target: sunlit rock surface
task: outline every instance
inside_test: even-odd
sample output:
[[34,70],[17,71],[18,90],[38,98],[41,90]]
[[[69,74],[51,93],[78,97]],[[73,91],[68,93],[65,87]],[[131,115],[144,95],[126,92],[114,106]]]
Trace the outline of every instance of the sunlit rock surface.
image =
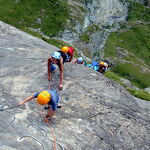
[[[39,39],[31,36],[12,27],[0,22],[0,97],[0,149],[3,150],[44,150],[50,150],[54,149],[61,150],[107,150],[122,149],[127,150],[131,149],[138,150],[150,150],[150,103],[133,97],[121,86],[115,82],[92,70],[81,65],[65,64],[64,84],[64,90],[58,91],[61,97],[60,105],[63,107],[58,111],[55,117],[50,122],[49,127],[44,121],[40,114],[47,114],[43,107],[38,108],[34,100],[20,107],[11,109],[5,109],[14,106],[28,96],[35,92],[48,88],[49,84],[47,80],[47,59],[51,52],[58,50],[54,46],[50,45]],[[59,82],[59,70],[57,69],[52,75],[51,87],[57,90]]]

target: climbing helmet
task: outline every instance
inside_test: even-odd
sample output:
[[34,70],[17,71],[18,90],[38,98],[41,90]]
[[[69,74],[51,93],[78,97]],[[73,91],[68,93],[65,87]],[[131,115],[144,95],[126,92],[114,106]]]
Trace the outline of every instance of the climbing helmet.
[[77,60],[78,63],[82,63],[83,62],[83,58],[81,57],[80,56]]
[[61,55],[59,52],[53,52],[51,55],[51,57],[58,59],[60,59]]
[[51,97],[50,93],[46,91],[43,91],[39,93],[37,99],[38,104],[43,105],[47,104],[47,103],[50,101]]
[[69,51],[69,47],[65,46],[63,47],[62,47],[61,51],[64,51],[62,52],[67,53]]

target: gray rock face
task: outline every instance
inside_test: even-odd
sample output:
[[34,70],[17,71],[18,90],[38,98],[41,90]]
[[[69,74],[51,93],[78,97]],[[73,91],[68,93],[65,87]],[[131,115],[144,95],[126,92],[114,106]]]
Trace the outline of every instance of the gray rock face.
[[89,16],[90,21],[95,22],[97,24],[105,24],[105,22],[108,26],[108,22],[113,24],[114,21],[115,23],[116,18],[122,18],[122,20],[125,20],[127,13],[127,9],[125,5],[119,0],[104,0],[98,1],[100,0],[95,0],[90,4],[89,2],[88,7],[91,11],[90,18]]
[[[45,111],[42,107],[38,108],[35,101],[28,102],[23,106],[11,109],[0,111],[0,149],[3,150],[44,150],[42,149],[49,150],[53,149],[62,150],[108,150],[121,149],[126,150],[130,149],[139,150],[150,150],[150,103],[136,99],[132,96],[121,86],[113,81],[94,71],[81,65],[65,64],[64,85],[64,91],[58,91],[61,97],[61,101],[60,103],[62,107],[57,113],[50,123],[50,127],[42,120],[40,113],[45,115]],[[48,55],[53,51],[58,49],[40,40],[20,31],[1,22],[0,23],[1,37],[0,44],[0,94],[1,98],[0,103],[1,108],[7,108],[15,105],[22,100],[33,93],[48,88],[47,73],[46,63]],[[57,69],[52,75],[51,87],[57,89],[59,81],[59,72]],[[3,30],[7,28],[10,30]]]
[[128,79],[122,78],[121,79],[122,83],[126,85],[127,87],[131,88],[132,87],[131,83]]
[[[128,8],[127,10],[127,1],[113,0],[90,0],[86,1],[74,0],[69,0],[69,5],[72,6],[72,4],[75,8],[79,8],[77,7],[80,6],[81,10],[76,12],[74,10],[71,14],[75,20],[74,19],[75,25],[73,29],[71,26],[71,29],[67,28],[62,34],[62,39],[72,44],[76,47],[82,52],[86,51],[83,49],[88,49],[89,53],[90,51],[93,57],[94,53],[98,53],[103,50],[104,47],[111,31],[116,31],[119,27],[118,23],[126,20]],[[91,25],[96,25],[100,28],[99,31],[91,33],[88,35],[90,40],[88,44],[84,42],[81,43],[80,36],[81,35],[86,33],[87,28],[93,26]],[[76,20],[77,18],[84,21],[81,22]],[[80,11],[80,14],[76,13]],[[85,10],[87,11],[82,11]],[[106,29],[109,28],[111,29]]]
[[149,93],[150,93],[150,87],[146,88],[144,90]]

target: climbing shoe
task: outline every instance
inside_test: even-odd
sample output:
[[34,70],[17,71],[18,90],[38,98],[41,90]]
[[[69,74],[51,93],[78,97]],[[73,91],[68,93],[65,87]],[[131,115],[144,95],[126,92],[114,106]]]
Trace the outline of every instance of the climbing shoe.
[[58,109],[62,108],[60,107],[62,106],[57,106]]

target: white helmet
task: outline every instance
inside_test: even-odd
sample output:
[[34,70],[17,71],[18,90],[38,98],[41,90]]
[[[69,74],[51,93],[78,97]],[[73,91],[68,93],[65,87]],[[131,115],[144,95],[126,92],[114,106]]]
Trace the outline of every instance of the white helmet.
[[105,61],[104,63],[104,66],[107,67],[108,67],[108,65]]
[[51,54],[51,57],[58,59],[60,59],[61,55],[59,52],[55,52]]

